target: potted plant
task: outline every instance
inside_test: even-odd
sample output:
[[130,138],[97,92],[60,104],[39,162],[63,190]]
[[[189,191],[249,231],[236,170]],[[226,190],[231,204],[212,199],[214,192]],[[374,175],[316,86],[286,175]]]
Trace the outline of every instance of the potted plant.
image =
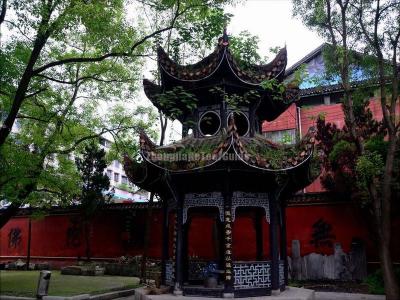
[[207,264],[203,269],[204,279],[204,287],[209,288],[215,288],[218,286],[217,269],[217,264],[212,262],[208,263]]

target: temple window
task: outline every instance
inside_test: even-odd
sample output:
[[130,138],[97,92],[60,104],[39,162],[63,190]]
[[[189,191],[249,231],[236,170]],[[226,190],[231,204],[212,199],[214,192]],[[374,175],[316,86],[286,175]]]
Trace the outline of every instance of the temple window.
[[235,122],[235,124],[237,128],[237,132],[239,135],[240,136],[244,136],[248,134],[249,132],[250,125],[248,117],[242,112],[232,112],[228,117],[228,122],[229,124],[229,119],[232,114],[233,114]]
[[207,111],[201,115],[199,122],[199,129],[200,133],[204,136],[212,136],[216,134],[219,130],[221,126],[221,121],[220,117],[216,112],[212,111]]

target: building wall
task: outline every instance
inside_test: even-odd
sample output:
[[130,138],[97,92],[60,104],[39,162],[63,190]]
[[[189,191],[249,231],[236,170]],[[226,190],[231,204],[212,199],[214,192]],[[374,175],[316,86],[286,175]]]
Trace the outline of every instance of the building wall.
[[[368,225],[360,210],[350,204],[340,203],[333,204],[315,205],[291,206],[287,208],[287,228],[288,254],[291,255],[291,241],[297,239],[301,244],[301,254],[305,255],[314,252],[325,254],[333,254],[333,243],[340,242],[345,252],[349,252],[353,239],[359,239],[366,242],[368,261],[377,261],[376,250],[367,229]],[[65,265],[75,263],[77,259],[85,257],[85,242],[79,215],[75,214],[47,216],[39,220],[32,220],[31,249],[32,261],[49,261],[56,266]],[[102,212],[94,219],[90,236],[91,242],[92,258],[101,260],[118,258],[123,255],[137,255],[143,253],[143,240],[146,214],[145,210],[138,210],[133,213],[124,211]],[[197,257],[205,259],[216,259],[218,255],[218,237],[215,224],[215,216],[197,214],[191,220],[188,238],[188,254],[193,257]],[[29,219],[25,217],[15,217],[6,224],[0,231],[0,261],[13,261],[20,257],[25,259],[27,252],[28,230]],[[233,227],[233,252],[235,260],[251,260],[256,258],[256,245],[254,219],[251,215],[238,211]],[[153,213],[149,250],[150,257],[160,258],[162,249],[162,218],[160,209],[156,209]],[[331,245],[322,244],[318,247],[311,242],[316,229],[312,226],[320,220],[324,224],[332,228],[325,233],[326,239]],[[264,257],[269,258],[269,236],[268,223],[263,218]],[[394,259],[400,261],[400,243],[394,241]],[[170,220],[170,252],[172,249],[173,226],[174,221],[171,215]],[[400,228],[400,220],[395,220],[396,228]]]
[[[123,165],[120,161],[114,160],[106,167],[105,174],[110,178],[110,188],[114,188],[114,193],[113,202],[118,203],[143,202],[147,201],[149,196],[149,192],[133,192],[133,185],[128,179],[124,170]],[[100,140],[100,147],[106,151],[109,151],[112,145],[111,141],[103,137]]]
[[[300,111],[298,114],[296,104],[292,104],[284,113],[275,120],[271,122],[264,122],[262,127],[263,133],[281,131],[295,129],[302,132],[300,136],[304,136],[312,126],[316,126],[316,121],[319,116],[323,115],[327,123],[335,124],[337,127],[341,128],[345,125],[344,116],[341,103],[335,103],[333,104],[326,104],[310,106],[304,106],[300,107]],[[370,98],[369,108],[376,120],[382,120],[382,112],[379,98]],[[312,193],[323,192],[326,190],[322,187],[319,176],[315,181],[305,188],[305,193]],[[396,108],[396,114],[400,116],[400,102]],[[303,103],[307,103],[307,99],[302,99]],[[321,99],[328,96],[325,96],[321,95]]]

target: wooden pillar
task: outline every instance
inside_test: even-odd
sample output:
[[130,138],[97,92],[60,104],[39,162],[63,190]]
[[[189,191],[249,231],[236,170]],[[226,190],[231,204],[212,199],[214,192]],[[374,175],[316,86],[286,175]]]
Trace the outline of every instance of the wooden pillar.
[[281,258],[284,262],[284,281],[285,285],[288,285],[288,270],[287,249],[287,245],[286,224],[286,204],[282,201],[280,212],[280,223],[281,227],[280,228],[281,235],[280,239],[281,245],[280,249],[281,253]]
[[263,250],[263,229],[262,225],[263,217],[259,210],[257,210],[255,216],[254,222],[256,235],[256,259],[258,260],[262,260],[264,255]]
[[176,255],[175,262],[175,280],[174,295],[182,295],[183,277],[183,200],[184,194],[180,193],[177,198],[176,219],[176,250],[175,257]]
[[169,256],[169,223],[168,204],[166,198],[163,202],[163,216],[162,237],[162,254],[161,275],[161,282],[164,286],[166,283],[165,281],[166,277],[166,261],[168,260]]
[[230,189],[228,175],[227,177],[226,188],[223,196],[224,198],[224,251],[224,277],[225,275],[223,298],[234,298],[234,280],[233,265],[232,256],[233,252],[232,245],[232,230],[233,228],[231,212],[232,196],[232,192]]
[[188,238],[189,230],[191,223],[191,218],[188,216],[186,223],[182,226],[182,277],[182,285],[189,277],[189,260],[188,251],[189,253],[188,246]]
[[270,242],[271,264],[271,288],[273,292],[279,292],[279,255],[278,232],[278,218],[277,203],[275,195],[272,193],[270,193],[269,205],[270,209]]

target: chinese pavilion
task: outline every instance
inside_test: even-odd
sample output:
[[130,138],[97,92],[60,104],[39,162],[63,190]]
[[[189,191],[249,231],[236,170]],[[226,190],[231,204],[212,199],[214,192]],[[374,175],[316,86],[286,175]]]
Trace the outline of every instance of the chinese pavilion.
[[[287,61],[286,47],[280,50],[273,61],[265,65],[242,66],[234,57],[229,47],[226,31],[213,52],[195,65],[180,65],[169,58],[162,48],[158,48],[158,63],[161,76],[161,86],[144,79],[145,93],[155,106],[165,114],[182,122],[182,139],[166,146],[157,146],[142,132],[140,136],[141,162],[125,157],[125,170],[131,181],[139,187],[157,194],[163,203],[163,228],[162,282],[173,287],[174,294],[211,296],[228,298],[275,294],[284,289],[287,283],[288,268],[286,250],[285,209],[285,198],[309,184],[312,180],[310,170],[313,155],[314,133],[313,129],[294,145],[279,145],[268,140],[261,134],[261,125],[265,120],[271,121],[278,117],[286,108],[298,98],[298,89],[282,82]],[[215,239],[219,249],[217,259],[209,262],[199,261],[188,255],[188,239],[191,216],[195,212],[214,215],[217,232]],[[239,207],[253,212],[257,244],[257,259],[253,261],[236,261],[233,235],[235,224],[235,216]],[[269,256],[264,255],[262,222],[269,222]],[[219,278],[215,287],[204,287],[202,283],[210,273]],[[195,99],[195,105],[188,100]]]

